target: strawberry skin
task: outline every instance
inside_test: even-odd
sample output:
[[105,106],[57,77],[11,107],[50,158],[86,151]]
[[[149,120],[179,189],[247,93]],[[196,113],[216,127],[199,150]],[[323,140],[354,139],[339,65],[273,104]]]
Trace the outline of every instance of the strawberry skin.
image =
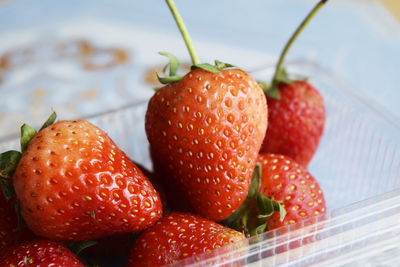
[[318,183],[315,179],[305,168],[288,157],[282,155],[272,154],[260,154],[258,160],[262,167],[262,178],[259,192],[268,197],[283,204],[287,212],[283,221],[281,223],[278,213],[274,213],[268,221],[268,230],[272,230],[285,225],[291,224],[325,213],[326,209],[325,201],[323,193]]
[[1,213],[0,220],[0,256],[4,250],[9,247],[21,241],[29,239],[33,236],[31,232],[24,226],[20,229],[18,229],[18,218],[14,207],[13,206],[13,198],[7,201],[0,189],[0,215]]
[[147,228],[161,217],[161,203],[157,193],[149,181],[142,173],[105,133],[91,123],[81,120],[76,121],[60,121],[40,131],[30,142],[28,147],[24,152],[15,172],[13,178],[16,194],[20,202],[21,212],[29,228],[36,234],[54,240],[67,240],[76,241],[93,239],[120,233],[134,232]]
[[187,257],[209,251],[236,242],[244,240],[245,236],[241,233],[195,215],[175,212],[165,216],[162,219],[142,233],[135,242],[130,255],[127,267],[142,266],[161,266],[172,263]]
[[183,193],[194,211],[202,216],[215,221],[223,220],[232,214],[242,203],[246,197],[250,184],[250,180],[265,133],[268,121],[266,100],[262,90],[254,80],[244,72],[236,69],[222,70],[218,74],[199,69],[195,69],[184,76],[182,80],[168,85],[157,91],[150,101],[146,115],[146,131],[149,142],[155,170],[162,171],[162,177],[172,178]]
[[322,135],[326,116],[323,99],[316,89],[306,81],[297,81],[290,84],[284,83],[278,84],[280,95],[280,99],[274,99],[267,96],[269,117],[268,120],[268,127],[264,142],[261,149],[261,153],[274,153],[288,156],[304,166],[307,167],[313,156],[317,148]]
[[84,267],[77,257],[63,245],[57,242],[45,240],[33,240],[18,244],[8,249],[0,258],[0,266],[3,267],[17,266],[21,267],[48,266],[71,267]]

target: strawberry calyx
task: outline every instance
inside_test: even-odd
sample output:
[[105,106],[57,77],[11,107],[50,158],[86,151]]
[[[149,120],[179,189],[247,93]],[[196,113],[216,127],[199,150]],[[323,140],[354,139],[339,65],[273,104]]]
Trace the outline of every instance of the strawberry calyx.
[[3,194],[7,201],[10,200],[15,193],[10,178],[15,170],[22,155],[22,153],[18,151],[12,150],[0,154],[0,185],[3,192]]
[[266,232],[268,220],[275,212],[280,212],[280,219],[282,222],[286,214],[286,210],[282,204],[267,197],[260,193],[259,190],[261,182],[262,170],[261,165],[257,163],[253,175],[251,184],[246,198],[242,205],[229,217],[222,222],[225,225],[231,228],[244,233],[248,237],[254,236]]
[[[37,133],[37,131],[27,124],[23,124],[21,128],[21,139],[20,137],[21,152],[13,150],[7,151],[0,154],[0,186],[7,201],[13,197],[15,193],[12,182],[12,176],[15,171],[22,156],[22,154],[26,149],[29,143],[32,139]],[[56,114],[53,110],[53,112],[50,116],[42,126],[39,131],[45,128],[54,123],[56,119]]]
[[207,63],[196,64],[191,66],[191,70],[194,70],[199,68],[213,73],[220,73],[221,70],[226,69],[240,69],[240,68],[236,66],[229,63],[225,63],[218,60],[215,60],[215,65],[214,65]]
[[[177,74],[178,70],[180,66],[180,63],[176,56],[170,53],[166,52],[159,52],[159,54],[165,56],[169,58],[169,62],[164,66],[163,71],[163,76],[161,76],[157,73],[157,77],[160,83],[164,84],[168,84],[177,82],[182,80],[183,76]],[[207,63],[201,63],[195,64],[191,66],[191,70],[202,69],[209,72],[216,73],[220,73],[221,70],[226,69],[241,69],[236,66],[229,63],[225,63],[215,59],[215,63],[214,65]]]
[[280,55],[275,71],[272,81],[270,84],[262,81],[258,81],[258,83],[264,91],[267,96],[276,99],[280,99],[280,93],[278,87],[280,83],[290,84],[301,79],[291,79],[288,74],[286,70],[284,69],[283,64],[285,58],[290,48],[300,34],[309,22],[313,17],[319,10],[328,0],[320,0],[314,7],[298,27],[293,34],[286,44],[283,50]]
[[273,83],[269,83],[262,81],[257,81],[257,82],[267,96],[274,99],[280,99],[280,93],[278,85],[283,83],[284,84],[291,84],[298,81],[304,81],[308,78],[304,77],[299,77],[293,78],[295,77],[290,77],[288,73],[285,68],[281,68],[281,69],[274,79]]
[[[21,139],[20,137],[21,152],[13,150],[7,151],[0,154],[0,186],[4,196],[6,198],[7,202],[15,196],[15,192],[12,180],[13,175],[22,156],[22,154],[27,148],[29,143],[32,139],[37,133],[37,131],[27,124],[23,124],[21,127]],[[17,215],[18,219],[18,224],[15,231],[17,231],[21,228],[24,222],[21,214],[18,200],[15,198],[13,205]],[[54,109],[52,113],[49,117],[41,127],[39,131],[47,127],[55,122],[57,116]]]
[[[169,63],[164,66],[163,71],[164,77],[161,77],[157,72],[156,74],[158,79],[160,83],[165,84],[171,83],[179,81],[184,77],[176,74],[179,68],[180,64],[179,60],[172,54],[167,52],[159,52],[159,54],[165,56],[169,58]],[[169,70],[169,74],[167,74],[167,70]]]

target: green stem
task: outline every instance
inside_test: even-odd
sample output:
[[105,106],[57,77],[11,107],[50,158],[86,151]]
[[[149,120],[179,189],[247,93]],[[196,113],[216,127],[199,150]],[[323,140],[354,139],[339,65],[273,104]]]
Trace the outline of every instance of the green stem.
[[168,5],[174,17],[176,23],[181,33],[187,47],[189,51],[191,58],[193,64],[196,65],[200,63],[199,61],[193,45],[192,41],[185,25],[182,18],[179,13],[177,8],[173,0],[165,0]]
[[305,27],[312,18],[318,11],[328,0],[321,0],[313,9],[302,22],[296,30],[292,36],[286,44],[281,54],[275,71],[272,82],[272,86],[276,85],[276,81],[277,77],[281,71],[285,57],[289,49],[293,43]]

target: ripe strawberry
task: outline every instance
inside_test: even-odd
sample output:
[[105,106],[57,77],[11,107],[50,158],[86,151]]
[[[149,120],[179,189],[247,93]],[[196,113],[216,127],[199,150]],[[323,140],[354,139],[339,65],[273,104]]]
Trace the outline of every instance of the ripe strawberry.
[[5,249],[21,241],[29,239],[33,236],[31,232],[23,225],[19,230],[18,225],[18,217],[15,209],[13,206],[13,198],[7,201],[3,194],[0,189],[0,215],[1,213],[0,220],[0,256]]
[[246,197],[255,163],[267,126],[267,107],[265,98],[260,87],[248,74],[234,66],[216,60],[214,65],[199,63],[188,33],[178,12],[173,0],[166,1],[180,29],[190,53],[193,63],[192,70],[183,77],[178,75],[179,61],[169,53],[160,53],[170,58],[170,62],[164,69],[164,75],[169,66],[169,76],[159,77],[159,81],[167,85],[159,89],[150,100],[147,109],[145,126],[155,170],[161,172],[161,176],[174,181],[177,186],[176,191],[182,192],[185,197],[181,202],[188,202],[192,209],[202,216],[215,221],[219,221],[228,217],[240,206]]
[[[142,173],[105,133],[95,126],[87,121],[78,120],[76,121],[61,121],[46,127],[33,136],[28,145],[22,145],[23,154],[13,175],[14,188],[21,207],[21,212],[28,226],[35,234],[56,240],[68,240],[73,241],[88,240],[116,234],[134,232],[147,228],[161,217],[161,203],[157,193],[149,181]],[[22,139],[25,135],[23,130]]]
[[224,246],[238,241],[237,248],[242,245],[239,241],[243,241],[245,238],[243,234],[198,216],[187,213],[171,213],[163,218],[154,225],[147,229],[137,239],[131,251],[127,267],[142,266],[161,266],[167,264],[173,263],[179,260]]
[[197,213],[212,220],[218,221],[224,219],[230,215],[239,207],[246,197],[258,152],[267,127],[267,108],[265,98],[261,89],[253,79],[241,70],[223,70],[217,74],[200,69],[195,69],[187,74],[181,81],[163,87],[151,98],[146,115],[146,131],[150,144],[151,152],[156,169],[164,169],[164,175],[169,176],[178,184],[193,208]]
[[290,79],[286,71],[283,67],[283,61],[290,47],[299,34],[314,15],[328,0],[321,0],[314,8],[294,33],[286,45],[279,59],[274,76],[270,85],[263,82],[259,82],[267,95],[269,108],[269,122],[267,132],[261,150],[262,153],[273,153],[282,154],[290,157],[307,168],[317,148],[322,135],[326,116],[325,113],[323,98],[311,84],[304,80],[298,81]]
[[73,267],[84,267],[77,257],[63,245],[57,242],[45,240],[33,240],[18,244],[8,249],[0,258],[0,266],[3,267],[18,266],[22,267],[27,266],[33,267],[46,266]]
[[287,212],[283,222],[279,218],[279,214],[274,213],[268,221],[268,230],[272,230],[282,226],[295,223],[315,216],[326,212],[326,207],[323,193],[318,183],[315,179],[305,168],[288,157],[282,155],[270,154],[260,154],[258,160],[262,167],[262,177],[259,192],[271,199],[283,204]]
[[305,81],[297,81],[290,84],[286,83],[280,83],[277,85],[281,97],[277,99],[267,96],[269,116],[268,127],[265,139],[261,149],[261,153],[276,153],[288,156],[304,166],[307,167],[317,148],[322,135],[325,121],[325,110],[322,96],[318,92],[312,85]]

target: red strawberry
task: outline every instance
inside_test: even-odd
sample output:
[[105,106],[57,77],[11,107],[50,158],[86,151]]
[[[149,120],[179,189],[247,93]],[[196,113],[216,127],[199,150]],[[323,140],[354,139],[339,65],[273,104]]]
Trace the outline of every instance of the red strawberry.
[[236,242],[239,248],[242,244],[238,241],[243,241],[245,238],[243,234],[210,221],[197,216],[186,213],[172,213],[167,215],[154,225],[143,232],[135,242],[130,255],[127,267],[142,266],[161,266],[166,264],[173,263],[179,260],[224,246]]
[[312,158],[317,148],[322,135],[326,116],[322,97],[314,87],[305,81],[298,81],[290,84],[284,83],[279,83],[278,87],[280,94],[280,98],[278,99],[267,97],[269,116],[268,127],[265,140],[261,149],[261,153],[276,153],[285,155],[290,157],[299,163],[306,167]]
[[48,266],[71,267],[84,267],[77,257],[63,245],[57,242],[45,240],[32,240],[14,246],[8,249],[0,258],[0,266],[3,267],[18,266],[22,267],[27,266],[31,267]]
[[8,202],[5,198],[1,190],[0,191],[0,215],[1,213],[0,220],[0,256],[6,247],[7,248],[17,243],[31,238],[32,234],[25,226],[21,226],[22,228],[18,230],[18,218],[13,203],[14,199],[10,199]]
[[328,0],[321,0],[314,8],[294,33],[286,45],[280,57],[271,85],[262,82],[258,82],[263,88],[267,95],[269,108],[269,120],[268,128],[263,145],[261,149],[261,153],[273,153],[282,154],[290,157],[307,168],[317,148],[322,135],[325,121],[325,111],[323,99],[316,89],[305,80],[297,81],[290,79],[287,73],[283,67],[283,61],[290,47],[300,33],[313,16]]
[[279,220],[279,213],[274,213],[268,221],[268,230],[270,230],[286,225],[295,223],[325,213],[326,209],[325,201],[323,193],[318,183],[312,175],[302,166],[286,156],[273,154],[260,154],[258,161],[262,167],[262,177],[259,191],[265,196],[283,204],[287,212],[283,221]]
[[13,176],[14,189],[21,205],[21,212],[28,226],[35,234],[57,240],[69,240],[73,241],[88,240],[120,233],[134,232],[147,228],[161,217],[161,203],[158,195],[149,181],[142,173],[105,133],[95,126],[87,121],[78,120],[76,121],[60,121],[39,131],[30,141],[20,160]]
[[241,70],[223,70],[217,74],[200,69],[196,69],[187,74],[181,81],[163,87],[151,98],[146,115],[146,131],[149,141],[154,164],[156,169],[162,169],[164,176],[169,176],[175,180],[195,211],[204,217],[217,221],[224,219],[230,215],[239,207],[246,197],[255,163],[267,126],[267,108],[265,98],[261,89],[253,79]]
[[228,217],[241,205],[247,195],[256,159],[264,137],[267,125],[267,109],[266,100],[260,87],[248,74],[234,66],[216,60],[214,65],[199,63],[188,33],[178,12],[173,0],[166,0],[168,5],[180,29],[190,53],[193,63],[192,70],[183,77],[176,74],[179,67],[179,62],[172,54],[160,53],[169,57],[170,62],[164,70],[169,69],[169,76],[159,78],[160,82],[169,84],[159,89],[154,96],[150,99],[146,115],[146,133],[150,144],[150,148],[155,170],[161,172],[160,177],[165,177],[173,180],[176,185],[176,191],[183,193],[184,197],[181,202],[188,202],[193,210],[204,217],[215,221],[219,221]]

